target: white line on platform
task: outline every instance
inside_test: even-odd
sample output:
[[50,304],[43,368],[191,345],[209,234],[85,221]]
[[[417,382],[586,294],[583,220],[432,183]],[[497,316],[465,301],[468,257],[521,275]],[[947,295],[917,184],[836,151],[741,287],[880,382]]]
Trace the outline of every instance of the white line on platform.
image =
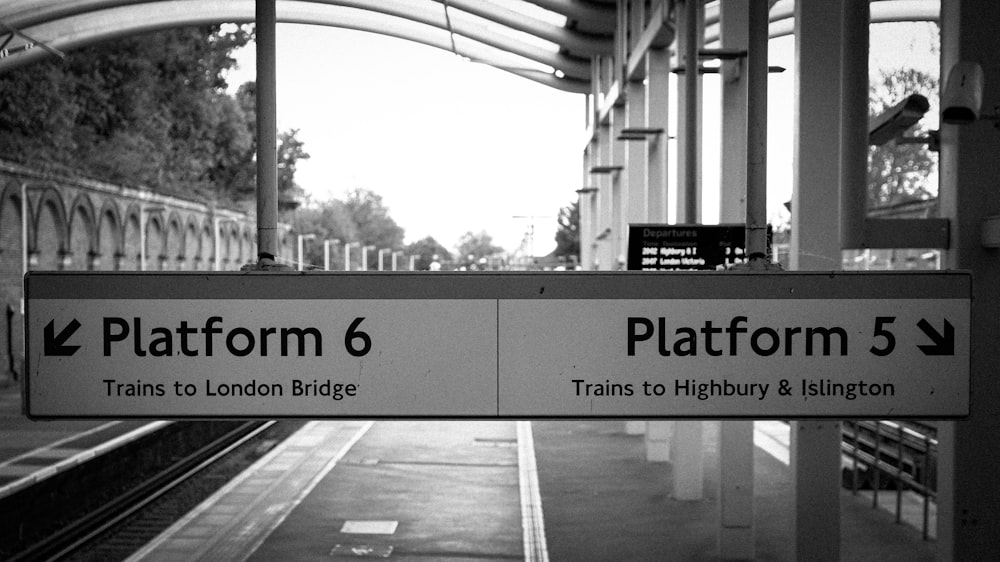
[[548,556],[542,508],[533,440],[531,421],[517,421],[519,480],[524,551],[525,562],[548,562]]

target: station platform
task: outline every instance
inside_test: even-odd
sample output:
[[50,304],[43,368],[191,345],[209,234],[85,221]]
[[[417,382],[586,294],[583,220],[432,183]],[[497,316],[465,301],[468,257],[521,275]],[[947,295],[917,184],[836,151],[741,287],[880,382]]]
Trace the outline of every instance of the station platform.
[[[436,560],[717,560],[718,502],[718,422],[706,422],[704,500],[679,502],[671,497],[671,464],[646,462],[643,436],[626,435],[623,421],[512,422],[344,421],[311,422],[130,559],[135,560],[318,560],[372,558],[419,561]],[[922,540],[920,532],[845,490],[842,495],[841,560],[886,562],[934,560],[934,542]],[[757,560],[792,560],[790,470],[780,451],[781,437],[764,433],[761,445],[755,448],[755,547]]]
[[35,421],[27,419],[22,413],[20,387],[16,384],[0,384],[0,499],[43,479],[86,461],[105,450],[162,426],[164,422],[132,421],[79,421],[71,420],[49,421]]

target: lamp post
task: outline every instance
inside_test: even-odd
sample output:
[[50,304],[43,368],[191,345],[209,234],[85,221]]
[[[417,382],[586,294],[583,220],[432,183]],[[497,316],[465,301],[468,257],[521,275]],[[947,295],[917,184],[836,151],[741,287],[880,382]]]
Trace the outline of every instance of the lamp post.
[[376,246],[372,245],[362,247],[362,271],[368,271],[367,258],[368,251],[376,249]]
[[313,239],[317,238],[315,234],[299,234],[297,238],[298,260],[298,265],[297,269],[300,271],[303,271],[303,259],[304,241]]
[[330,271],[330,244],[339,244],[341,240],[337,239],[329,239],[324,241],[324,271]]
[[345,248],[344,252],[345,256],[345,264],[344,271],[350,271],[351,267],[350,266],[351,262],[350,261],[350,249],[352,246],[359,247],[361,243],[353,242],[345,243]]

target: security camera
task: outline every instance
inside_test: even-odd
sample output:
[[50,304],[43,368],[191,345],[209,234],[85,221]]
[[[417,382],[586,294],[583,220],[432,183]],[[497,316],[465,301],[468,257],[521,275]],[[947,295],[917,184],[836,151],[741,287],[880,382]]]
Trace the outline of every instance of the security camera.
[[918,94],[911,94],[903,100],[880,114],[869,118],[869,145],[879,146],[902,137],[903,133],[917,123],[930,108],[930,104],[925,96]]
[[948,124],[955,124],[959,125],[972,123],[980,117],[980,112],[983,96],[983,87],[984,77],[982,68],[979,63],[968,61],[962,61],[955,64],[949,73],[942,99],[942,106],[941,121]]

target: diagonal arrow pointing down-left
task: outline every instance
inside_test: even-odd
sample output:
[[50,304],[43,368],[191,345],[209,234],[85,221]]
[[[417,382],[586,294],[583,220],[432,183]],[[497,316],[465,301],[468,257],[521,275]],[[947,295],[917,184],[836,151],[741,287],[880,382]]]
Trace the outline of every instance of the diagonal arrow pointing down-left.
[[44,328],[44,356],[71,356],[81,347],[78,345],[65,345],[67,341],[81,325],[75,318],[70,323],[57,334],[55,335],[54,320],[50,321]]

